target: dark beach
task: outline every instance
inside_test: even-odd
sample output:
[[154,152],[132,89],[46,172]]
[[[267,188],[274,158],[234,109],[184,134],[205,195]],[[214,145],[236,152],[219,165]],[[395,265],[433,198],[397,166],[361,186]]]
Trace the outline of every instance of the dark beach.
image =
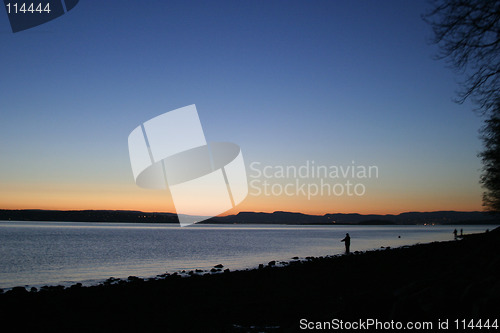
[[380,322],[432,322],[435,331],[439,322],[449,321],[449,331],[455,328],[454,319],[497,320],[500,313],[500,227],[483,234],[470,235],[455,241],[441,242],[338,256],[292,261],[283,267],[275,267],[272,263],[255,270],[228,272],[222,268],[219,273],[194,274],[188,278],[175,274],[145,280],[131,277],[127,280],[109,280],[97,286],[47,287],[34,292],[18,287],[0,294],[0,312],[4,327],[12,326],[17,331],[110,332],[120,331],[155,332],[249,332],[302,331],[305,326],[337,320],[357,322],[371,318]]

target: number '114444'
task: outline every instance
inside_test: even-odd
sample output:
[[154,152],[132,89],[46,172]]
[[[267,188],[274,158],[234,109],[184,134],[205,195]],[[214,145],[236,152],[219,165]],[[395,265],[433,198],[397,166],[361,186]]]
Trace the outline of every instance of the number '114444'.
[[491,329],[497,330],[499,326],[496,318],[490,321],[489,319],[485,320],[477,319],[467,320],[463,319],[461,320],[455,319],[457,320],[454,320],[456,328],[456,329],[460,330],[475,329],[488,329],[493,328]]
[[28,3],[30,4],[24,3],[20,4],[16,3],[7,3],[6,6],[8,14],[24,14],[29,13],[33,14],[37,13],[39,14],[46,13],[50,13],[50,3],[47,3],[44,7],[41,2],[37,4],[35,8],[35,3]]

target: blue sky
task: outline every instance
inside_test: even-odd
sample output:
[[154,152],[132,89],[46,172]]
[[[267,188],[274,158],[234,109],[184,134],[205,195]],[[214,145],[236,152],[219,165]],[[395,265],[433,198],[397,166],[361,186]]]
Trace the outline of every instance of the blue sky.
[[[264,164],[298,165],[309,159],[327,165],[355,163],[380,166],[380,178],[370,184],[367,198],[346,202],[331,197],[298,205],[278,198],[248,198],[240,210],[297,210],[314,213],[345,211],[391,213],[412,210],[481,210],[481,189],[478,183],[481,164],[476,156],[482,147],[477,135],[482,120],[473,113],[471,104],[458,105],[453,102],[459,77],[441,61],[433,60],[438,48],[428,43],[432,33],[421,17],[428,7],[426,1],[114,1],[98,2],[81,0],[77,7],[61,17],[38,27],[12,34],[5,11],[0,10],[1,67],[0,94],[0,208],[17,208],[120,209],[169,210],[161,205],[143,208],[141,196],[158,203],[164,194],[149,194],[135,187],[130,168],[127,144],[128,134],[141,123],[162,113],[195,103],[208,141],[231,141],[240,145],[247,165],[256,160]],[[126,192],[128,200],[116,199]]]

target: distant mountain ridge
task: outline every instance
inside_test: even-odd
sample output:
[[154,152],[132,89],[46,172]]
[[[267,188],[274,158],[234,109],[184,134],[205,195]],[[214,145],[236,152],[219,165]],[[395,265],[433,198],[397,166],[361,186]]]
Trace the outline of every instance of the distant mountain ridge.
[[209,222],[214,223],[223,223],[282,224],[391,224],[404,225],[427,224],[493,224],[500,223],[500,218],[487,212],[469,212],[447,211],[425,212],[407,212],[396,215],[392,214],[383,215],[375,214],[364,215],[356,213],[340,213],[320,215],[309,215],[301,213],[284,212],[279,211],[272,213],[241,212],[236,215],[212,218]]
[[0,220],[25,221],[43,221],[76,222],[125,222],[164,223],[178,223],[177,215],[173,213],[151,213],[136,211],[106,210],[73,210],[69,211],[55,210],[47,210],[28,209],[24,210],[0,210]]
[[[273,224],[306,225],[358,224],[367,225],[391,225],[440,224],[500,224],[500,217],[486,212],[437,211],[433,212],[407,212],[395,215],[391,214],[384,215],[376,214],[339,213],[320,215],[312,215],[294,212],[277,211],[272,213],[256,212],[241,212],[235,215],[230,215],[222,217],[216,217],[200,222],[210,224],[218,223],[223,224]],[[75,210],[71,211],[27,209],[23,210],[0,210],[0,220],[25,221],[54,221],[77,222],[123,222],[146,223],[178,223],[177,215],[173,213],[152,213],[137,211],[109,210]]]

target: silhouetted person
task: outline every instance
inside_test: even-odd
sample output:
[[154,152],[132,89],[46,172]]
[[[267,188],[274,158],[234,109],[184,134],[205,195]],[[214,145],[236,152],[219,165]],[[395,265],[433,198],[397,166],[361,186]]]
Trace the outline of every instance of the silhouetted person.
[[453,232],[455,240],[457,237],[457,232],[456,228]]
[[462,238],[463,234],[463,229],[460,229],[460,235]]
[[346,233],[346,234],[345,238],[340,241],[345,242],[346,255],[347,254],[351,253],[350,252],[350,238],[349,233]]

